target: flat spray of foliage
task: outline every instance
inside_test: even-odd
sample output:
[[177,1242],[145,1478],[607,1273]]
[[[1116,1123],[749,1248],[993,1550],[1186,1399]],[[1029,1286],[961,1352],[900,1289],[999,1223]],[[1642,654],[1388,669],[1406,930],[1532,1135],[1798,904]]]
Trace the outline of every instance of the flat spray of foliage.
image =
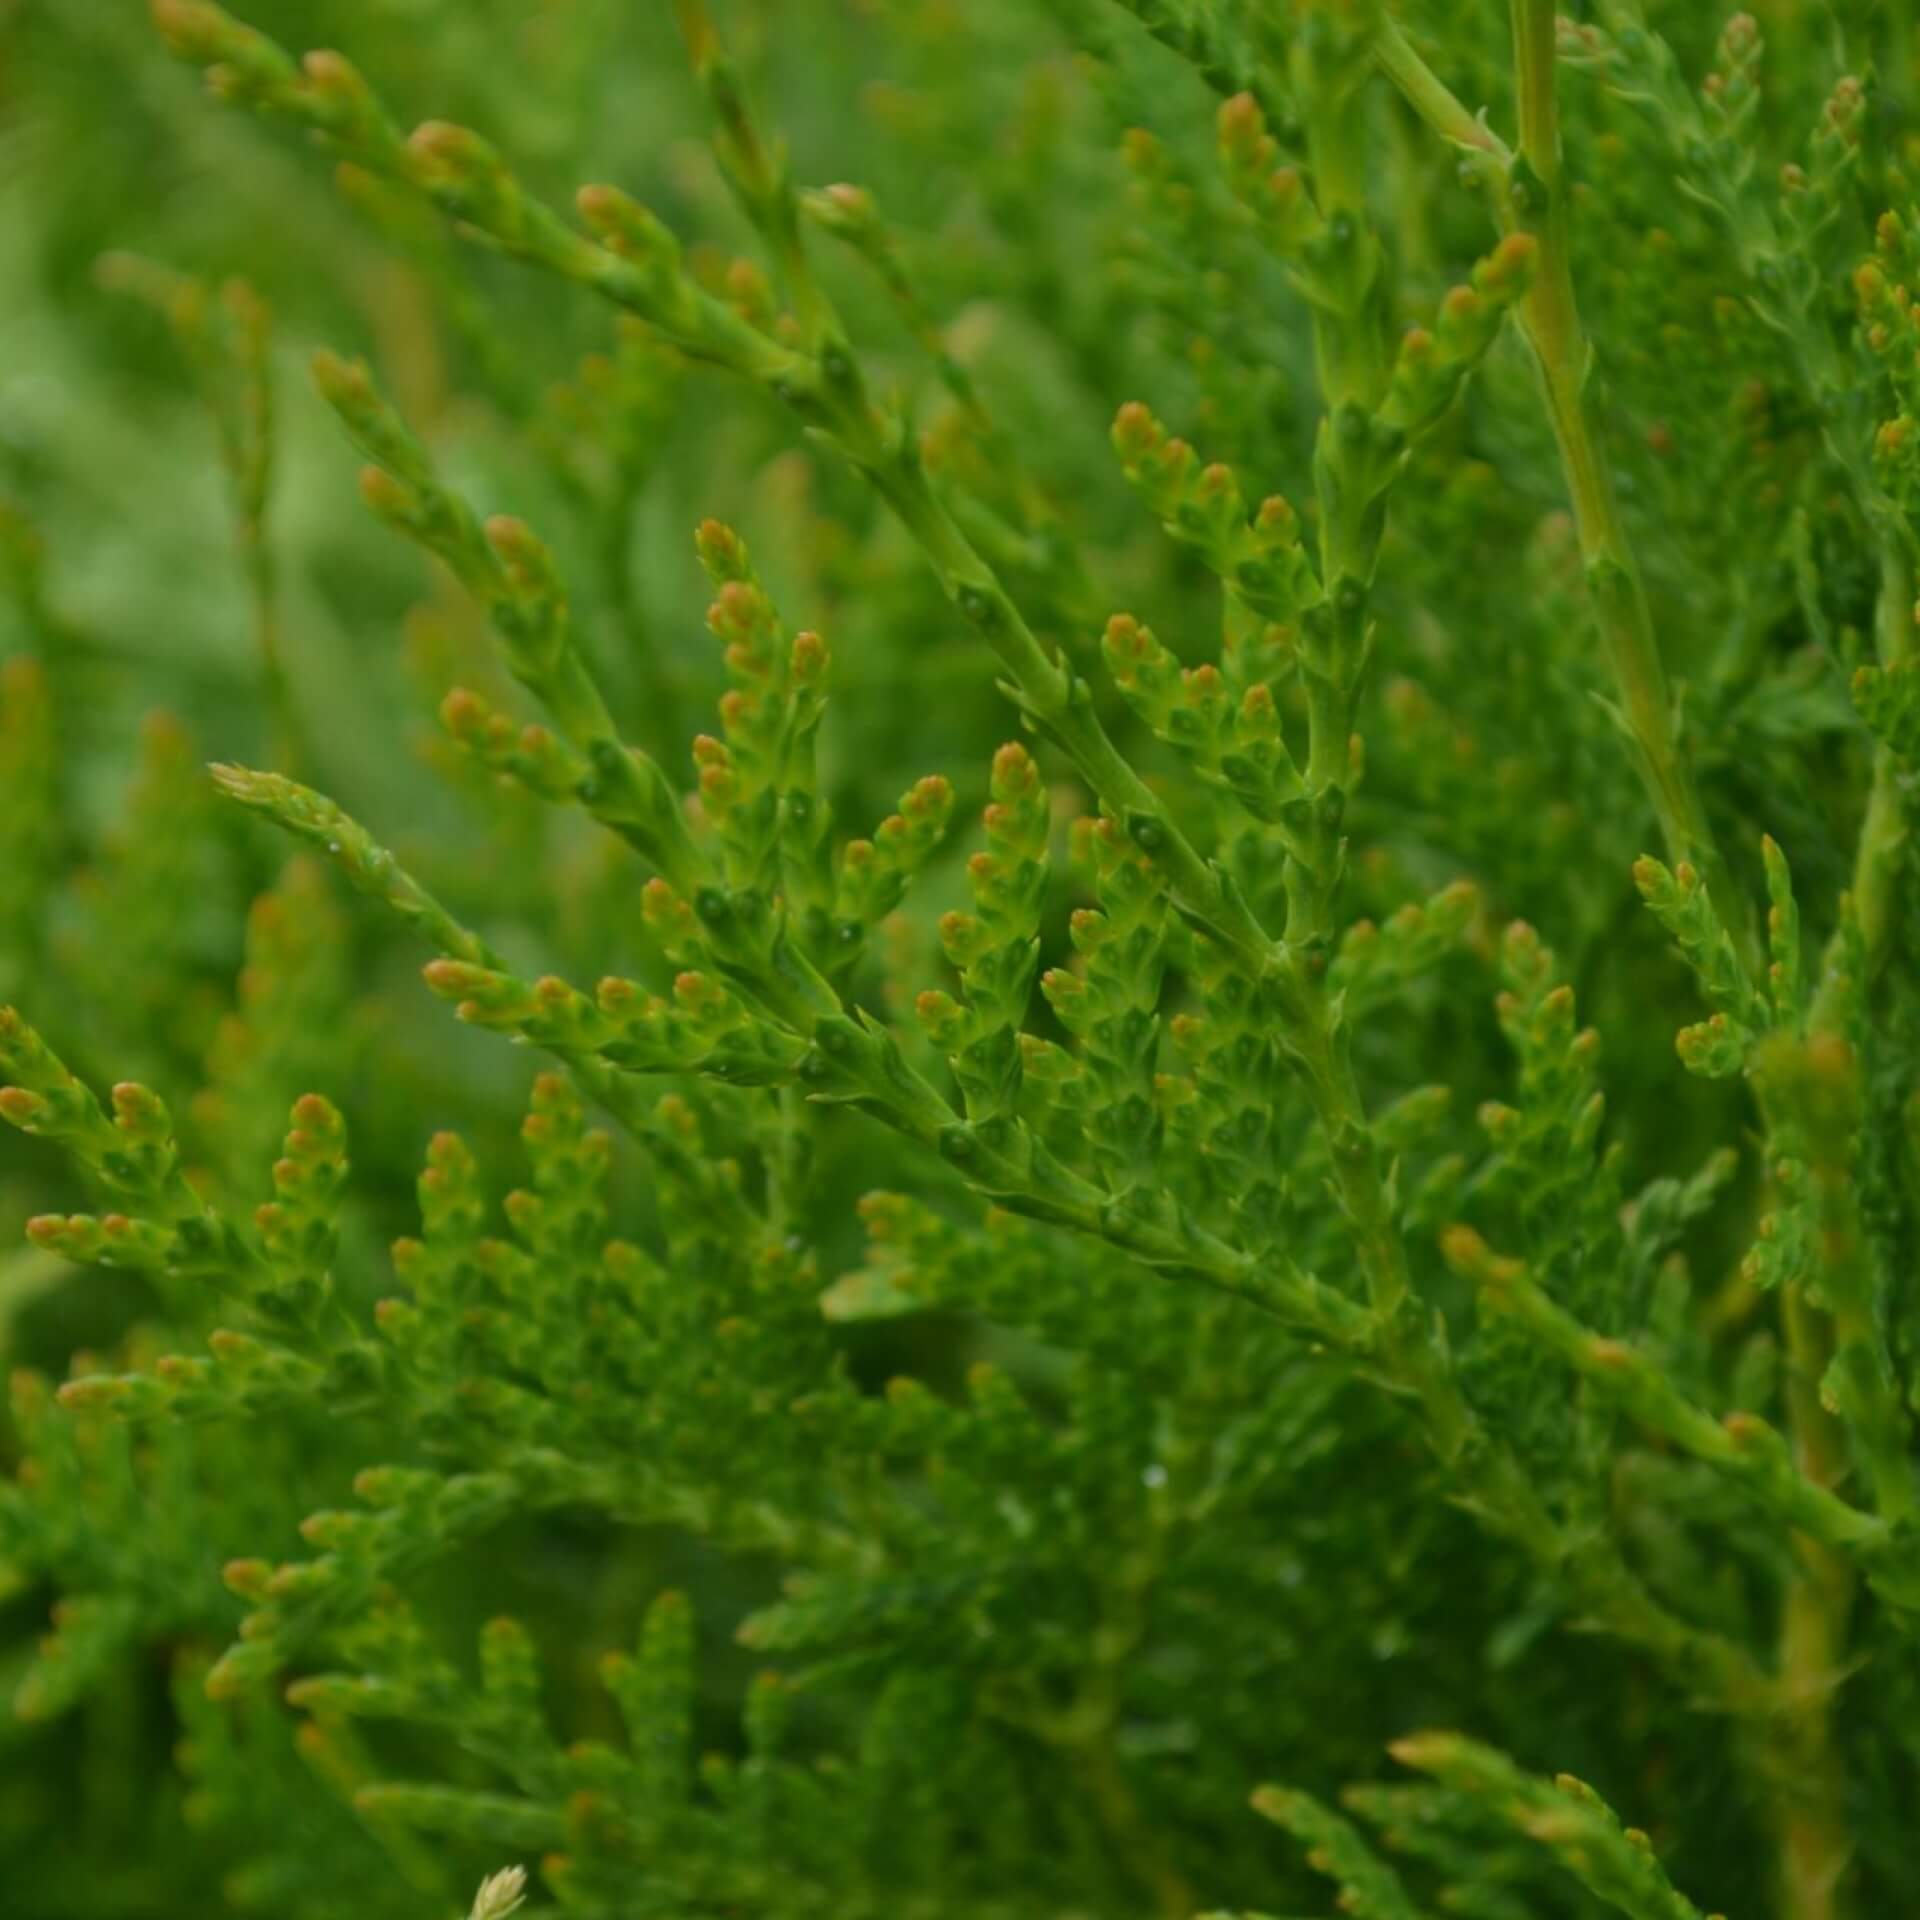
[[1725,19],[1687,0],[1488,0],[264,0],[16,1],[0,23],[0,1103],[10,1421],[0,1429],[0,1907],[20,1918],[881,1920],[1348,1914],[1367,1920],[1890,1920],[1920,1910],[1920,917],[1912,823],[1920,786],[1920,41],[1910,0],[1780,0]]

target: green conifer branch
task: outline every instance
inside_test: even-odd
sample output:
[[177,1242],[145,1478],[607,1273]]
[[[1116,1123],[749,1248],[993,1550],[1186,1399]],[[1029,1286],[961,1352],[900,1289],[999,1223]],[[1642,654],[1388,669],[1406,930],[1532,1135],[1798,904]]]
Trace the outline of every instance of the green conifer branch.
[[[652,222],[608,190],[587,189],[582,208],[610,246],[647,245],[657,278],[647,295],[627,276],[594,273],[551,215],[535,210],[495,156],[468,134],[434,127],[410,144],[428,160],[403,162],[444,208],[524,258],[587,284],[652,322],[680,347],[766,382],[847,453],[918,540],[949,595],[1009,668],[1022,712],[1065,751],[1130,839],[1162,872],[1181,910],[1258,978],[1271,977],[1294,1056],[1329,1140],[1333,1166],[1372,1292],[1375,1327],[1357,1343],[1391,1388],[1416,1404],[1438,1457],[1461,1477],[1465,1502],[1544,1562],[1570,1571],[1596,1613],[1626,1637],[1735,1697],[1757,1691],[1729,1646],[1700,1657],[1706,1638],[1663,1613],[1607,1552],[1571,1547],[1528,1487],[1519,1465],[1478,1425],[1442,1350],[1416,1322],[1402,1248],[1334,1009],[1316,975],[1318,946],[1310,931],[1276,945],[1258,928],[1220,871],[1204,862],[1108,739],[1086,696],[1046,654],[999,583],[934,496],[914,452],[870,402],[851,352],[831,344],[811,367],[729,349],[708,297],[657,276],[677,274]],[[974,1129],[954,1127],[936,1100],[904,1085],[879,1036],[848,1021],[820,1024],[800,1069],[815,1095],[856,1101],[943,1153],[1000,1202],[1108,1239],[1140,1260],[1249,1298],[1345,1343],[1359,1333],[1339,1296],[1292,1265],[1253,1267],[1189,1225],[1172,1230],[1121,1218],[1049,1173],[1037,1177]],[[601,1033],[587,1000],[556,982],[545,992],[505,977],[441,971],[434,983],[491,1024],[504,1024],[578,1057]],[[256,90],[254,102],[323,125],[337,138],[358,138],[359,125],[308,97],[313,89],[347,91],[331,56],[305,85],[280,80]],[[1348,710],[1364,597],[1341,616]],[[1347,732],[1328,721],[1315,734],[1324,769],[1337,734],[1343,761]],[[1362,556],[1378,549],[1378,513],[1366,513],[1356,530]],[[784,191],[776,175],[754,171],[761,195]],[[818,323],[839,340],[838,326],[821,310]],[[1365,43],[1352,44],[1341,57],[1365,59]],[[729,95],[728,125],[745,110]],[[423,477],[413,468],[402,475],[417,491]]]
[[[1559,1307],[1529,1278],[1522,1263],[1494,1255],[1470,1228],[1451,1231],[1445,1247],[1450,1263],[1479,1287],[1481,1300],[1492,1310],[1512,1313],[1573,1367],[1653,1429],[1737,1479],[1784,1523],[1827,1545],[1871,1559],[1895,1545],[1889,1525],[1832,1494],[1828,1483],[1795,1468],[1785,1439],[1756,1415],[1739,1414],[1722,1423],[1686,1401],[1655,1362],[1623,1343],[1596,1335]],[[1895,1564],[1895,1592],[1908,1576]]]
[[[1344,1053],[1313,979],[1313,946],[1274,945],[1220,869],[1203,860],[1108,737],[1085,689],[1037,640],[1004,588],[935,496],[903,425],[874,408],[838,320],[817,299],[813,309],[822,344],[817,358],[740,343],[738,318],[684,279],[663,228],[611,189],[583,189],[581,209],[615,254],[643,251],[647,278],[594,263],[595,250],[528,198],[491,149],[467,131],[430,123],[402,151],[375,130],[388,124],[359,75],[329,55],[296,80],[292,61],[209,6],[165,0],[159,18],[174,45],[192,59],[244,58],[263,77],[240,94],[250,104],[294,116],[420,186],[446,211],[520,257],[589,286],[660,328],[681,349],[762,381],[833,442],[876,488],[921,546],[948,596],[1007,666],[1022,714],[1062,748],[1110,812],[1161,871],[1181,908],[1257,975],[1275,973],[1298,1033],[1296,1052],[1329,1133],[1381,1314],[1398,1314],[1406,1297],[1404,1271]],[[745,201],[778,250],[801,251],[798,224],[786,217],[792,191],[765,161],[737,93],[728,92],[722,121],[752,184]],[[368,450],[385,448],[400,481],[419,493],[426,477],[398,439],[369,426]],[[457,523],[441,535],[478,576],[484,563]],[[1322,728],[1321,755],[1334,753],[1331,730]]]
[[1671,1884],[1644,1832],[1624,1826],[1590,1786],[1566,1774],[1551,1783],[1528,1775],[1497,1751],[1454,1733],[1415,1734],[1394,1742],[1391,1752],[1405,1765],[1430,1774],[1456,1790],[1487,1802],[1500,1818],[1555,1855],[1564,1867],[1599,1899],[1635,1920],[1704,1920],[1700,1910]]
[[[1645,591],[1586,394],[1590,359],[1573,291],[1566,186],[1562,180],[1555,72],[1556,19],[1553,0],[1513,0],[1515,71],[1521,125],[1519,149],[1511,151],[1445,87],[1391,19],[1369,19],[1364,28],[1366,52],[1440,137],[1486,160],[1502,232],[1528,235],[1540,245],[1539,266],[1521,308],[1522,325],[1539,363],[1548,414],[1559,442],[1597,626],[1621,703],[1620,715],[1672,856],[1700,866],[1716,899],[1723,903],[1747,964],[1758,966],[1740,895],[1723,860],[1679,734]],[[1330,176],[1337,199],[1346,172],[1339,155],[1356,136],[1357,116],[1341,110],[1342,90],[1311,82],[1303,101],[1310,133],[1318,97],[1323,131],[1337,138],[1316,164]],[[1334,32],[1315,15],[1302,43]],[[1340,343],[1362,337],[1342,329]],[[1189,51],[1176,36],[1168,44]]]
[[[22,1897],[107,1915],[127,1902],[378,1920],[556,1904],[582,1916],[986,1912],[1307,1908],[1306,1872],[1375,1920],[1520,1920],[1573,1905],[1700,1920],[1643,1837],[1548,1767],[1632,1784],[1661,1855],[1731,1911],[1838,1920],[1898,1905],[1915,1605],[1912,1257],[1920,1232],[1910,812],[1920,726],[1910,615],[1920,464],[1908,26],[1783,6],[1669,48],[1625,1],[1577,24],[1358,0],[1070,0],[868,11],[860,44],[807,47],[841,0],[795,0],[722,41],[720,0],[677,4],[720,174],[646,141],[649,192],[732,197],[757,257],[729,262],[608,188],[565,218],[526,191],[606,147],[598,91],[673,39],[674,13],[603,42],[591,9],[439,46],[440,77],[527,165],[444,123],[407,135],[342,56],[296,58],[201,0],[158,0],[159,26],[220,92],[333,152],[355,237],[250,137],[190,123],[121,22],[38,22],[27,107],[65,128],[64,62],[137,83],[142,115],[89,138],[85,173],[23,148],[22,317],[50,376],[1,393],[0,782],[0,975],[61,1050],[0,1015],[0,1207],[30,1218],[25,1259],[0,1267],[0,1340],[17,1369],[0,1492],[0,1663],[25,1724],[0,1745],[0,1812]],[[299,720],[416,822],[448,773],[473,833],[432,855],[437,898],[296,771],[215,770],[220,789],[301,843],[285,869],[211,797],[185,724],[150,718],[130,781],[117,770],[132,710],[160,690],[227,741],[260,688],[162,539],[219,471],[141,439],[185,407],[172,359],[35,303],[98,246],[207,257],[204,219],[248,210],[246,271],[297,333],[374,339],[407,420],[359,364],[322,355],[318,384],[366,458],[365,498],[463,590],[422,602],[304,482],[305,418],[272,429],[264,317],[109,255],[171,315],[215,417],[243,548],[277,463],[292,481],[252,603],[300,608]],[[660,526],[748,484],[764,535],[699,523],[709,639],[675,616]],[[1664,700],[1635,564],[1709,633],[1684,728]],[[1717,824],[1746,803],[1765,930],[1681,824],[1698,763]],[[459,1020],[552,1056],[515,1106],[512,1057],[408,1011],[410,939]],[[1355,1787],[1418,1695],[1421,1721],[1500,1730],[1512,1759],[1454,1733],[1411,1737],[1420,1785]],[[896,230],[854,189],[809,193],[775,128],[887,187]],[[1514,146],[1441,81],[1517,68]],[[1631,757],[1583,696],[1596,607]],[[139,199],[158,129],[212,189]],[[662,688],[721,694],[686,766]],[[616,309],[606,352],[565,341],[575,287]],[[1028,730],[988,760],[993,695],[979,637]],[[1211,170],[1172,53],[1221,98]],[[1473,265],[1454,182],[1483,191],[1500,235]],[[1668,844],[1626,886],[1641,778]],[[924,441],[880,374],[896,363],[941,412]],[[486,516],[498,461],[544,532]],[[367,70],[407,71],[404,33],[367,20]],[[505,1192],[483,1174],[517,1120],[526,1170]],[[1762,164],[1765,130],[1813,127],[1787,168]],[[1568,101],[1563,168],[1555,61],[1602,82]],[[393,911],[342,920],[332,870]],[[374,1252],[414,1175],[419,1229]],[[1615,396],[1582,390],[1589,328]],[[1145,614],[1102,618],[1096,571]],[[780,1669],[743,1680],[723,1632]],[[1503,360],[1509,308],[1539,364]],[[1395,678],[1369,690],[1377,616]]]

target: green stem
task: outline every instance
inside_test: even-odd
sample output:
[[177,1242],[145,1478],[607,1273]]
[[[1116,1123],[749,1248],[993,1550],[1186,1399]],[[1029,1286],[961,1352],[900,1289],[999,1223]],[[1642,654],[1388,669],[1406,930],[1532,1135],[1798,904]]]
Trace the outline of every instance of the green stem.
[[1753,977],[1760,978],[1761,956],[1750,914],[1717,845],[1692,770],[1675,732],[1670,694],[1642,578],[1619,508],[1586,390],[1589,354],[1572,281],[1567,191],[1561,161],[1556,88],[1554,0],[1512,0],[1520,138],[1517,156],[1446,87],[1390,21],[1376,33],[1375,59],[1421,118],[1448,142],[1484,153],[1510,178],[1496,192],[1496,217],[1504,231],[1530,230],[1541,246],[1533,285],[1520,306],[1520,323],[1535,355],[1564,470],[1598,629],[1629,734],[1670,855],[1698,868]]
[[[1832,1729],[1832,1698],[1846,1655],[1857,1580],[1852,1567],[1816,1541],[1796,1535],[1795,1559],[1780,1626],[1780,1667],[1788,1734],[1776,1791],[1784,1807],[1779,1873],[1783,1920],[1836,1920],[1840,1880],[1851,1853],[1845,1760]],[[1831,1487],[1845,1475],[1849,1458],[1845,1430],[1821,1396],[1837,1348],[1858,1350],[1864,1376],[1872,1378],[1879,1341],[1864,1275],[1856,1272],[1858,1223],[1844,1165],[1824,1174],[1823,1183],[1842,1217],[1821,1223],[1822,1251],[1843,1269],[1829,1275],[1830,1314],[1814,1304],[1801,1285],[1784,1288],[1781,1311],[1788,1366],[1787,1397],[1798,1466],[1811,1481]],[[1885,952],[1904,825],[1896,762],[1888,749],[1879,747],[1855,859],[1851,902],[1867,979],[1849,981],[1842,928],[1829,946],[1807,1021],[1812,1037],[1840,1036],[1849,997],[1865,991]],[[1901,540],[1890,533],[1882,541],[1876,628],[1880,659],[1889,666],[1907,659],[1913,647],[1913,577]],[[1884,1518],[1899,1524],[1911,1518],[1915,1492],[1898,1403],[1860,1437],[1867,1450],[1876,1500]],[[1832,1157],[1845,1149],[1815,1142],[1815,1153]]]
[[[1866,991],[1886,954],[1907,826],[1900,782],[1900,765],[1889,748],[1876,748],[1866,810],[1857,844],[1850,890],[1854,921],[1863,953],[1865,978],[1856,983],[1847,982],[1838,932],[1828,947],[1809,1015],[1812,1032],[1833,1031],[1848,991]],[[1882,667],[1899,666],[1913,657],[1916,642],[1913,571],[1900,535],[1891,532],[1882,539],[1880,557],[1881,576],[1875,623],[1877,650]]]
[[1504,163],[1511,157],[1503,142],[1443,84],[1390,18],[1384,18],[1375,30],[1373,45],[1375,61],[1425,123],[1450,142],[1484,151]]
[[[1847,1783],[1844,1756],[1833,1737],[1831,1699],[1845,1658],[1856,1579],[1831,1553],[1802,1538],[1783,1611],[1780,1646],[1782,1679],[1790,1705],[1790,1777],[1780,1786],[1787,1810],[1780,1860],[1781,1895],[1786,1920],[1832,1920],[1839,1909],[1837,1888],[1852,1847],[1844,1810]],[[1897,764],[1887,747],[1876,750],[1868,804],[1856,851],[1851,900],[1866,978],[1850,983],[1838,933],[1830,946],[1809,1014],[1809,1031],[1816,1037],[1838,1032],[1849,996],[1866,990],[1886,951],[1905,823]],[[1839,1423],[1822,1402],[1820,1387],[1838,1344],[1871,1352],[1879,1342],[1863,1286],[1834,1287],[1835,1309],[1831,1320],[1794,1287],[1781,1301],[1789,1370],[1789,1403],[1802,1472],[1830,1482],[1845,1472],[1848,1456]],[[1899,664],[1914,651],[1912,573],[1900,540],[1889,535],[1882,543],[1880,593],[1875,621],[1882,663]],[[1882,1512],[1897,1523],[1911,1517],[1914,1486],[1896,1407],[1892,1444],[1873,1477]],[[1836,1229],[1830,1225],[1822,1241],[1835,1251]]]
[[1690,862],[1700,872],[1751,978],[1761,978],[1763,966],[1751,915],[1717,845],[1691,766],[1676,734],[1670,694],[1642,578],[1619,507],[1597,422],[1586,398],[1591,353],[1579,314],[1572,276],[1568,193],[1562,163],[1556,85],[1554,0],[1512,0],[1520,142],[1510,192],[1511,219],[1533,233],[1540,247],[1535,279],[1520,308],[1522,326],[1536,357],[1550,418],[1560,450],[1597,624],[1627,727],[1671,857]]
[[[1807,1336],[1837,1350],[1860,1398],[1849,1408],[1855,1446],[1864,1457],[1879,1512],[1896,1525],[1912,1520],[1917,1505],[1906,1411],[1884,1365],[1884,1346],[1876,1316],[1847,1130],[1817,1129],[1806,1154],[1814,1177],[1820,1212],[1818,1232],[1830,1326],[1809,1307],[1814,1326]],[[1808,1016],[1808,1032],[1816,1044],[1847,1043],[1848,1002],[1867,995],[1887,950],[1907,828],[1898,760],[1882,745],[1875,752],[1867,808],[1857,843],[1849,912],[1829,943]],[[1882,540],[1876,631],[1882,665],[1897,666],[1914,650],[1913,573],[1902,538],[1890,532]],[[1809,1351],[1806,1361],[1824,1376],[1827,1355]],[[1858,940],[1858,955],[1847,952],[1848,920]],[[1856,963],[1862,978],[1848,978]]]
[[[1857,1580],[1852,1566],[1832,1548],[1801,1534],[1794,1536],[1794,1565],[1783,1604],[1779,1641],[1782,1739],[1767,1761],[1781,1815],[1779,1882],[1782,1920],[1835,1920],[1840,1912],[1838,1885],[1852,1851],[1846,1814],[1846,1767],[1832,1727],[1832,1698],[1841,1677]],[[1787,1358],[1787,1397],[1797,1470],[1814,1485],[1830,1489],[1845,1473],[1847,1451],[1839,1424],[1821,1403],[1820,1384],[1831,1355],[1831,1329],[1800,1287],[1787,1287],[1781,1301]]]
[[248,590],[254,646],[271,720],[272,757],[278,766],[292,773],[301,772],[302,744],[298,715],[285,669],[281,637],[277,564],[260,515],[250,512],[242,517],[238,537]]

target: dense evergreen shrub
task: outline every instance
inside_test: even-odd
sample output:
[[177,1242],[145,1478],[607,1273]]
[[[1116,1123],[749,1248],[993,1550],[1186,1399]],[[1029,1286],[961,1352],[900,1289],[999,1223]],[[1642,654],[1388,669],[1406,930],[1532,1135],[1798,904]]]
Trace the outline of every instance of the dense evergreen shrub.
[[277,0],[12,0],[0,18],[0,1034],[1,1343],[14,1376],[0,1495],[0,1907],[24,1920],[501,1918],[1308,1914],[1893,1920],[1920,1907],[1920,1561],[1912,1426],[1920,1375],[1920,930],[1911,827],[1920,744],[1920,136],[1910,0],[1779,0],[1729,19],[1695,5],[1404,0]]

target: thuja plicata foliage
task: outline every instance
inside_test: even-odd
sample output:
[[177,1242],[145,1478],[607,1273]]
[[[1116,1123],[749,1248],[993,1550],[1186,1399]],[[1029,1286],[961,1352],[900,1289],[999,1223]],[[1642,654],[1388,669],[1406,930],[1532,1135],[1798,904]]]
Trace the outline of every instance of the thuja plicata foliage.
[[1920,800],[1920,40],[1909,0],[1467,6],[1444,0],[734,0],[87,6],[28,0],[3,12],[7,327],[0,424],[0,1209],[25,1240],[0,1266],[0,1340],[13,1376],[0,1496],[0,1903],[23,1920],[1152,1915],[1867,1920],[1920,1906],[1920,910],[1913,823]]

